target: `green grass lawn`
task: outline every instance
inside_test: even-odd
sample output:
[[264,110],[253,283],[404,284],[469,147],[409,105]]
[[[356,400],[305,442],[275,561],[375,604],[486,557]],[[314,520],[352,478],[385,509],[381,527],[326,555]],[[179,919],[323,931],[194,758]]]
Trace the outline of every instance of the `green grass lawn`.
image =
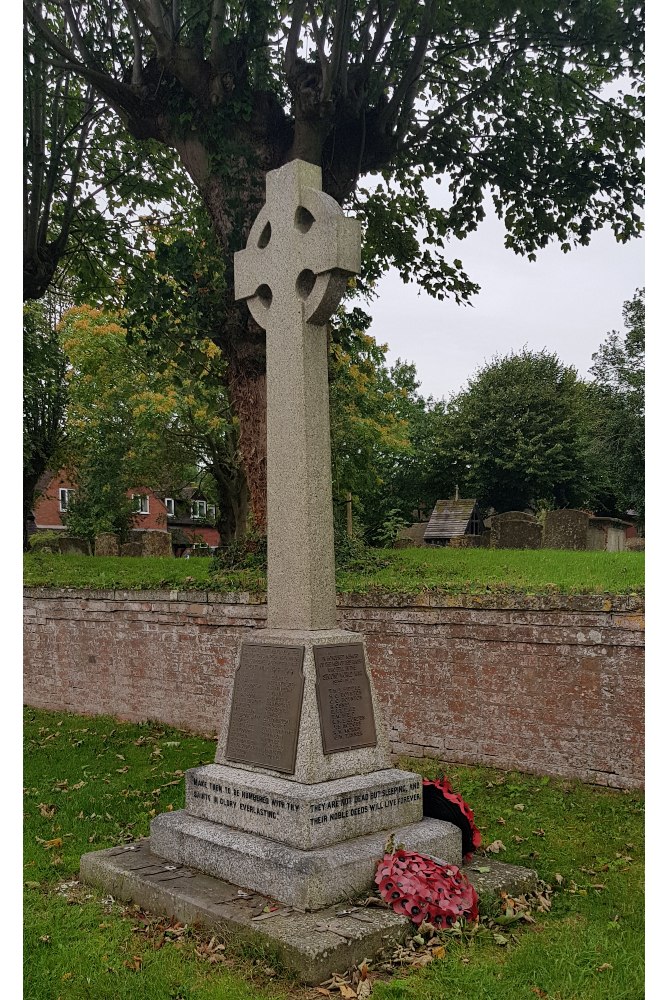
[[[374,590],[392,593],[416,593],[427,590],[451,594],[517,593],[538,594],[558,593],[575,594],[600,593],[621,594],[642,592],[644,585],[644,553],[577,552],[554,550],[418,549],[374,550],[386,565],[356,572],[342,571],[337,574],[338,592],[366,592]],[[265,586],[264,574],[256,569],[210,575],[210,558],[177,559],[161,557],[99,557],[29,554],[24,557],[24,583],[29,586],[71,587],[109,589],[193,589],[262,591]]]
[[[183,805],[183,773],[186,768],[213,760],[214,742],[159,726],[120,724],[109,718],[85,718],[26,709],[25,718],[24,824],[25,836],[25,997],[29,1000],[264,1000],[323,996],[280,977],[261,954],[222,952],[223,962],[211,964],[201,946],[211,938],[168,928],[149,933],[139,914],[76,882],[80,855],[147,835],[152,814]],[[533,867],[556,889],[550,914],[539,914],[535,924],[506,928],[507,945],[499,946],[488,931],[464,941],[446,939],[444,956],[422,970],[374,979],[372,1000],[536,1000],[639,1000],[643,995],[643,796],[532,776],[455,766],[447,773],[473,808],[486,845],[500,839],[506,847],[500,859]]]

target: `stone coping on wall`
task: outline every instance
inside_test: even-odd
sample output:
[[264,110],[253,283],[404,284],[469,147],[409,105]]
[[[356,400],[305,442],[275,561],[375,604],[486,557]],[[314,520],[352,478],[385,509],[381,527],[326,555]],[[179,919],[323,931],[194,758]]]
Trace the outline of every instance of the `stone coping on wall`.
[[[644,594],[531,594],[497,592],[479,595],[467,594],[412,593],[404,594],[371,591],[364,593],[345,593],[337,595],[337,607],[345,608],[448,608],[500,610],[565,611],[609,613],[643,613],[645,605]],[[255,606],[258,610],[266,605],[266,594],[242,591],[218,592],[202,590],[65,588],[61,587],[24,587],[24,597],[31,599],[82,599],[116,601],[164,602],[175,601],[193,603]]]

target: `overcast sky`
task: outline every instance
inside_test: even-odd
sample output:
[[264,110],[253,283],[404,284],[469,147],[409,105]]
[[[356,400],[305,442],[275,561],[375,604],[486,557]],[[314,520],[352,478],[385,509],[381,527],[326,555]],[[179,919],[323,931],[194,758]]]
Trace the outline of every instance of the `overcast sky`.
[[536,350],[546,347],[585,376],[591,364],[591,356],[612,329],[623,330],[622,306],[644,282],[643,240],[636,239],[627,244],[617,244],[609,229],[593,234],[590,245],[565,254],[555,245],[538,252],[536,263],[503,248],[504,228],[491,209],[479,229],[463,241],[451,241],[449,259],[460,258],[468,275],[482,287],[470,306],[457,306],[454,299],[438,302],[412,284],[404,284],[395,271],[385,276],[378,285],[378,299],[364,307],[374,318],[370,331],[378,341],[389,345],[389,361],[399,358],[415,363],[424,396],[445,397],[465,386],[469,377],[495,354],[504,355],[525,345]]

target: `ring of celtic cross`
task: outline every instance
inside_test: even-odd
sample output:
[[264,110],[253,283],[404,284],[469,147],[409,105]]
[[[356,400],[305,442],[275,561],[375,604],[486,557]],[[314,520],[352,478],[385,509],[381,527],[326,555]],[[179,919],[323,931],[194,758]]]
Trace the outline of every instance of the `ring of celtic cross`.
[[340,302],[349,277],[360,271],[361,230],[358,221],[346,217],[336,201],[321,190],[321,168],[297,159],[266,175],[266,203],[258,214],[248,236],[246,248],[234,254],[236,300],[246,300],[253,318],[263,329],[297,315],[310,324],[323,325]]

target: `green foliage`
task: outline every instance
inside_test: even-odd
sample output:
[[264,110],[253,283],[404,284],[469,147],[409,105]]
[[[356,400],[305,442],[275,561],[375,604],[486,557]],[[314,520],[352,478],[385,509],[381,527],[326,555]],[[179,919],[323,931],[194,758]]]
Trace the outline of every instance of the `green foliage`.
[[61,347],[57,330],[57,310],[53,299],[28,303],[23,308],[23,500],[24,548],[26,543],[25,521],[33,506],[38,479],[51,465],[56,463],[65,439],[65,411],[67,398],[66,359]]
[[552,507],[577,506],[589,500],[592,493],[591,470],[587,463],[584,391],[574,368],[563,365],[556,355],[546,351],[532,352],[524,348],[520,353],[495,358],[468,381],[467,389],[451,400],[447,410],[450,455],[462,493],[497,511],[520,509],[543,502]]
[[32,553],[43,552],[48,552],[55,554],[59,552],[59,543],[62,533],[57,531],[40,531],[30,536],[29,541],[29,548]]
[[[113,292],[116,268],[122,263],[136,266],[135,251],[140,250],[144,224],[138,210],[157,219],[165,215],[165,200],[173,202],[185,197],[190,185],[184,171],[175,165],[173,154],[153,141],[141,141],[118,129],[113,112],[91,85],[60,59],[55,63],[46,40],[28,16],[24,18],[24,190],[25,198],[23,263],[24,299],[40,299],[48,289],[66,287],[75,298],[93,294],[99,301]],[[49,30],[72,40],[60,4],[39,4]]]
[[[179,330],[179,314],[172,316],[174,335],[171,340],[165,339],[159,355],[143,337],[127,335],[125,313],[104,312],[83,305],[69,311],[62,322],[62,338],[71,364],[69,416],[71,465],[76,466],[78,491],[67,523],[86,518],[88,538],[96,523],[100,530],[119,530],[126,533],[129,522],[124,492],[148,487],[172,492],[195,476],[210,475],[209,485],[215,497],[217,522],[228,537],[245,527],[245,486],[238,456],[238,422],[232,417],[223,379],[225,366],[219,350],[207,337],[199,337],[195,348]],[[104,527],[110,520],[117,528]]]
[[388,514],[382,525],[380,530],[377,534],[377,540],[379,544],[385,547],[391,547],[395,541],[401,528],[407,524],[399,509],[391,509]]
[[252,526],[240,538],[218,548],[210,566],[210,571],[213,577],[235,570],[256,570],[265,573],[267,568],[267,537]]
[[[31,48],[54,46],[63,65],[87,79],[121,115],[128,130],[176,149],[200,191],[227,254],[239,248],[261,196],[263,172],[297,155],[323,164],[325,188],[341,202],[354,197],[359,179],[372,174],[374,182],[356,191],[356,207],[367,230],[362,285],[367,290],[390,265],[437,297],[468,298],[477,288],[459,260],[449,260],[448,240],[474,231],[484,216],[484,196],[490,191],[496,213],[505,221],[507,247],[530,257],[553,240],[565,251],[588,243],[593,232],[608,224],[621,242],[641,232],[642,177],[643,7],[623,0],[586,4],[562,0],[511,2],[396,3],[390,6],[361,2],[332,5],[189,2],[162,4],[159,21],[143,5],[131,16],[117,5],[110,14],[105,0],[81,3],[77,21],[82,39],[72,38],[57,0],[31,1],[25,7],[40,46],[31,38]],[[448,184],[445,206],[432,206],[424,184],[433,177]]]
[[339,311],[333,323],[329,367],[334,508],[341,518],[348,490],[353,493],[355,523],[361,523],[365,537],[375,543],[387,541],[382,528],[392,511],[405,523],[430,492],[439,493],[432,485],[435,442],[438,437],[440,406],[420,397],[415,366],[399,360],[391,367],[387,362],[387,345],[378,344],[366,331],[371,320],[360,308]]
[[640,289],[624,304],[623,315],[626,330],[624,334],[612,331],[593,358],[594,363],[590,370],[594,380],[589,393],[589,403],[596,436],[596,457],[598,462],[600,479],[606,489],[602,491],[609,511],[624,516],[627,509],[635,509],[643,520],[644,513],[645,453],[644,429],[645,425],[645,321],[644,290]]

